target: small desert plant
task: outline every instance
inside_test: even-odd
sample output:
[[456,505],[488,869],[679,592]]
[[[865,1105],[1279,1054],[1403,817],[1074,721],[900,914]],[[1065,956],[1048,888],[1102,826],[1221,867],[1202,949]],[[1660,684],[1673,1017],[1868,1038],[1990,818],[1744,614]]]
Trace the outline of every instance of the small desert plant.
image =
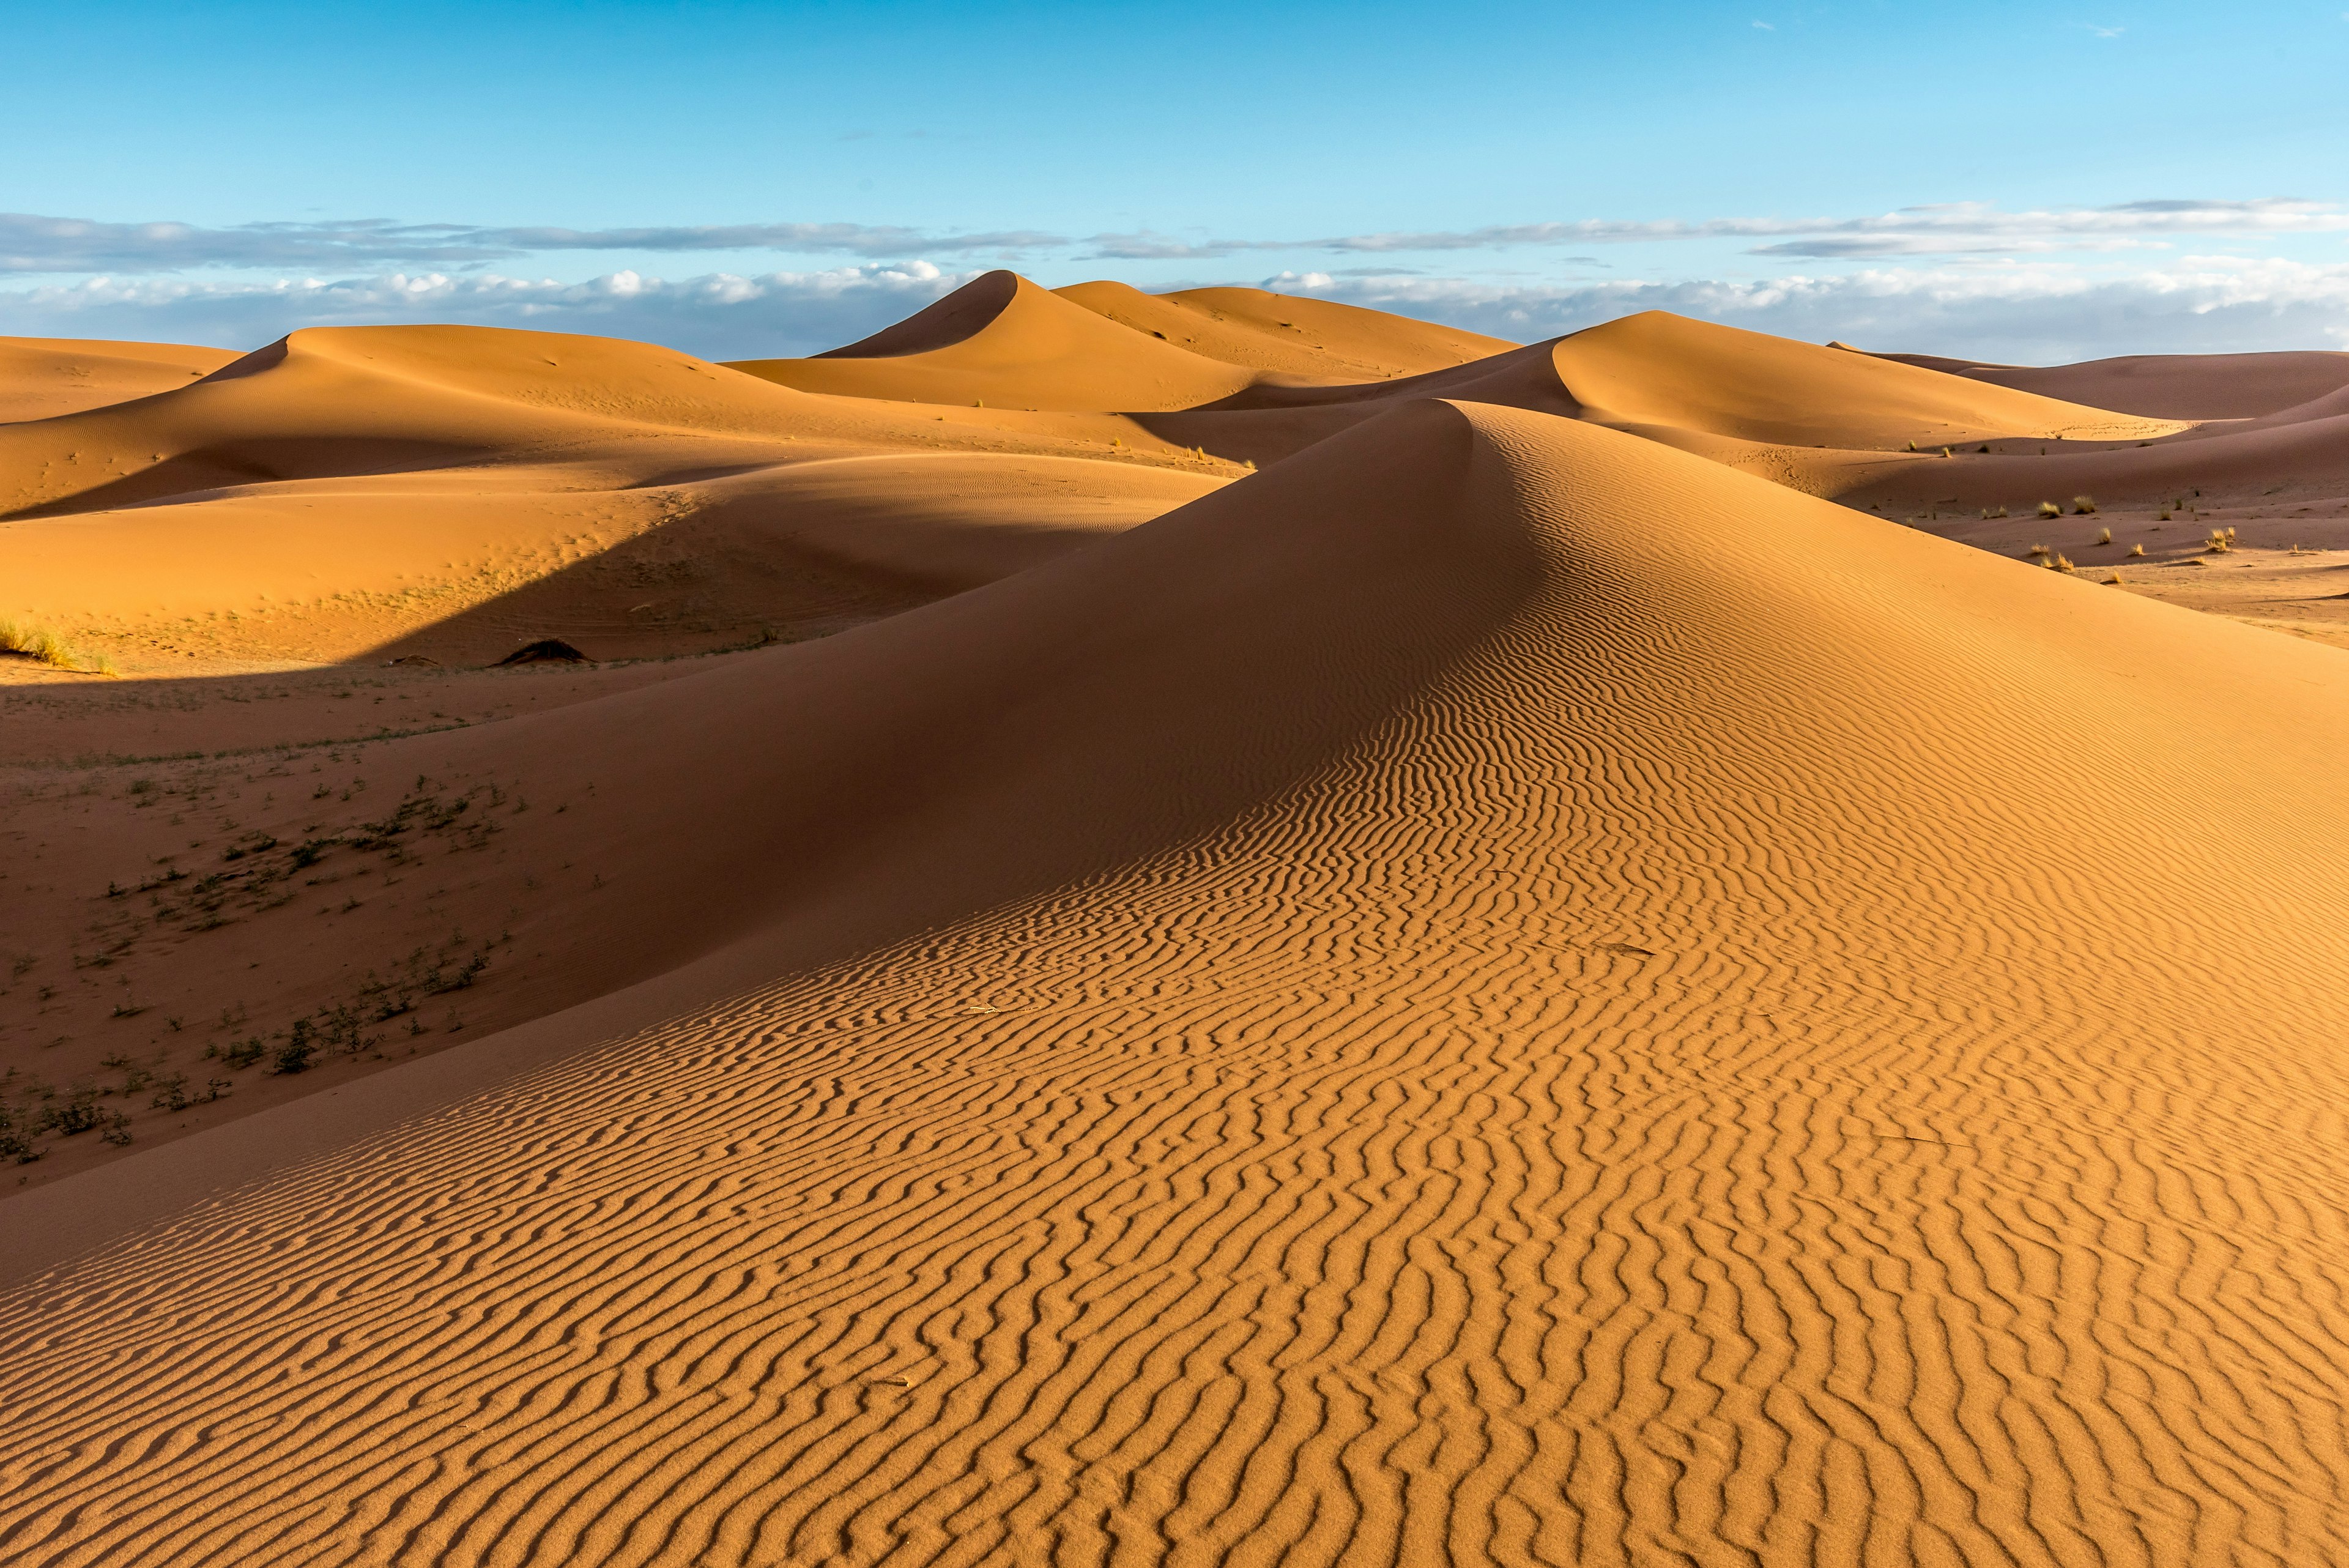
[[2098,545],[2107,545],[2113,542],[2112,531],[2108,526],[2100,529],[2098,536],[2095,542]]
[[1992,507],[1985,507],[1981,510],[1981,516],[1984,519],[2003,518],[2009,515],[2008,509],[2002,505]]
[[2051,553],[2050,548],[2043,543],[2032,545],[2027,553],[2028,556],[2035,558],[2048,556]]
[[117,672],[110,658],[101,655],[87,658],[52,630],[0,617],[0,650],[17,653],[60,670],[77,672],[85,669],[109,676]]
[[2145,556],[2145,548],[2142,542],[2132,545],[2128,553],[2131,556],[2141,557]]
[[0,621],[0,648],[58,668],[70,669],[74,668],[74,653],[69,646],[50,630],[8,619]]
[[2052,557],[2049,564],[2054,570],[2067,574],[2075,571],[2075,564],[2064,556],[2057,554]]
[[102,1124],[105,1114],[96,1104],[98,1096],[95,1088],[84,1088],[71,1092],[63,1106],[50,1106],[45,1114],[48,1126],[60,1135],[68,1137],[97,1128]]
[[2165,504],[2158,513],[2158,520],[2163,522],[2171,521],[2172,510]]
[[2206,538],[2206,552],[2210,553],[2227,553],[2230,548],[2230,540],[2226,530],[2212,529]]
[[2094,514],[2097,510],[2097,505],[2093,497],[2085,494],[2074,496],[2072,505],[2075,514]]
[[2062,508],[2051,500],[2040,504],[2037,509],[2038,515],[2044,518],[2054,518],[2062,516]]
[[2123,580],[2116,571],[2102,580],[2104,586],[2121,586]]
[[311,1058],[318,1047],[309,1020],[304,1019],[294,1022],[286,1039],[277,1049],[267,1071],[273,1075],[292,1075],[305,1071],[312,1064]]
[[265,1049],[260,1038],[256,1036],[242,1042],[233,1042],[225,1045],[207,1047],[206,1057],[216,1057],[232,1069],[241,1069],[252,1065],[261,1058]]

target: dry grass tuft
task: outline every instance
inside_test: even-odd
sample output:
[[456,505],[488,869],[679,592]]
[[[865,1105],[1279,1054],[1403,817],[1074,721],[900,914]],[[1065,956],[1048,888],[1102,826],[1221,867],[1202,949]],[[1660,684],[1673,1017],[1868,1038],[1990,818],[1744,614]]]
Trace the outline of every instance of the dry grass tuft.
[[2212,554],[2228,552],[2231,547],[2230,531],[2222,529],[2211,529],[2206,539],[2206,551]]
[[2098,545],[2110,545],[2113,541],[2112,531],[2108,526],[2100,529],[2099,535],[2095,543]]
[[0,618],[0,650],[19,654],[63,670],[98,673],[111,676],[117,672],[110,659],[103,655],[86,656],[48,628],[32,626],[11,618]]
[[2064,556],[2057,554],[2047,563],[2055,570],[2065,574],[2073,573],[2076,569],[2075,564]]
[[2146,555],[2145,547],[2142,542],[2132,545],[2128,553],[2132,557],[2142,557]]
[[2036,558],[2048,556],[2051,553],[2049,546],[2043,544],[2034,544],[2027,552],[2027,556]]
[[2056,504],[2052,502],[2041,502],[2037,510],[2040,516],[2047,518],[2061,517],[2063,509]]
[[2092,514],[2097,512],[2097,505],[2093,497],[2083,494],[2073,497],[2072,505],[2074,514]]

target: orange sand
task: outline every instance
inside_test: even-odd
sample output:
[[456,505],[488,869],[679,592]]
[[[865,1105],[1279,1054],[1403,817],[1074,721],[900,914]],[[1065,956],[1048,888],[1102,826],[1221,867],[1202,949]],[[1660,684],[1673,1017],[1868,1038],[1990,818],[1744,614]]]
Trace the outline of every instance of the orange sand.
[[[11,672],[5,915],[0,1048],[19,1075],[86,1073],[132,1141],[57,1137],[0,1209],[0,1553],[28,1563],[2318,1563],[2349,1553],[2349,1310],[2342,1042],[2349,1039],[2349,668],[2342,652],[1931,536],[1918,495],[2061,471],[2151,479],[2178,462],[2326,487],[2330,412],[2180,428],[1935,370],[1650,316],[1447,367],[1441,328],[1299,312],[1331,358],[1316,372],[1229,299],[1177,341],[1191,304],[983,283],[873,346],[748,377],[642,346],[452,329],[312,333],[165,398],[0,431],[0,583],[77,638],[129,626],[215,626],[186,678]],[[799,640],[669,661],[472,669],[517,635],[629,608],[595,573],[667,562],[678,604],[633,650],[693,652],[692,594]],[[459,607],[374,598],[481,559],[512,575]],[[226,1064],[240,1039],[280,1054],[299,1020],[321,1048],[299,1075]],[[1163,351],[1209,366],[1186,409],[1123,395],[1174,381]],[[229,1094],[164,1112],[144,1101],[173,1072]],[[256,586],[297,607],[205,621]],[[946,411],[980,377],[1019,406]],[[2003,450],[1941,458],[1936,430]]]

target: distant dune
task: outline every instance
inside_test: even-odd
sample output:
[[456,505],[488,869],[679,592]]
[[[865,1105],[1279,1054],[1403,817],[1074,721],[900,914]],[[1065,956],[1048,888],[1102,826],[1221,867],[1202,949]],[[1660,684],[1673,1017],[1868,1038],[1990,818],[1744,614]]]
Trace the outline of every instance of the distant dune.
[[0,609],[92,657],[0,659],[10,813],[0,827],[0,1147],[29,1158],[0,1197],[0,1555],[16,1563],[2316,1563],[2349,1557],[2349,1268],[2340,1147],[2349,1119],[2349,668],[2329,606],[2349,550],[2348,383],[2313,391],[2324,355],[2209,371],[2210,415],[2082,402],[2096,374],[2033,386],[1650,314],[1530,347],[1256,290],[1045,289],[1000,273],[832,356],[721,367],[642,344],[457,327],[310,330],[161,390],[0,428]]
[[2349,386],[2349,354],[2322,351],[2204,356],[2135,356],[2049,368],[2009,366],[1892,353],[1882,358],[2007,387],[2158,418],[2199,421],[2255,418],[2278,413]]
[[171,390],[224,366],[239,357],[231,351],[188,346],[85,340],[0,337],[0,423],[47,419]]

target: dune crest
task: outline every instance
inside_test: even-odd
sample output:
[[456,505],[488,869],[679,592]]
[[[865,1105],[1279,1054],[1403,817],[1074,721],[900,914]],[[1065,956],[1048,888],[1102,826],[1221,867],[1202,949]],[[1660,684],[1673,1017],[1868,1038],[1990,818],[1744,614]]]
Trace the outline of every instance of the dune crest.
[[1122,411],[1189,407],[1230,394],[1257,379],[1248,371],[1133,330],[1009,273],[999,271],[983,275],[906,321],[861,342],[812,358],[738,361],[730,368],[783,386],[833,396],[1070,411]]

